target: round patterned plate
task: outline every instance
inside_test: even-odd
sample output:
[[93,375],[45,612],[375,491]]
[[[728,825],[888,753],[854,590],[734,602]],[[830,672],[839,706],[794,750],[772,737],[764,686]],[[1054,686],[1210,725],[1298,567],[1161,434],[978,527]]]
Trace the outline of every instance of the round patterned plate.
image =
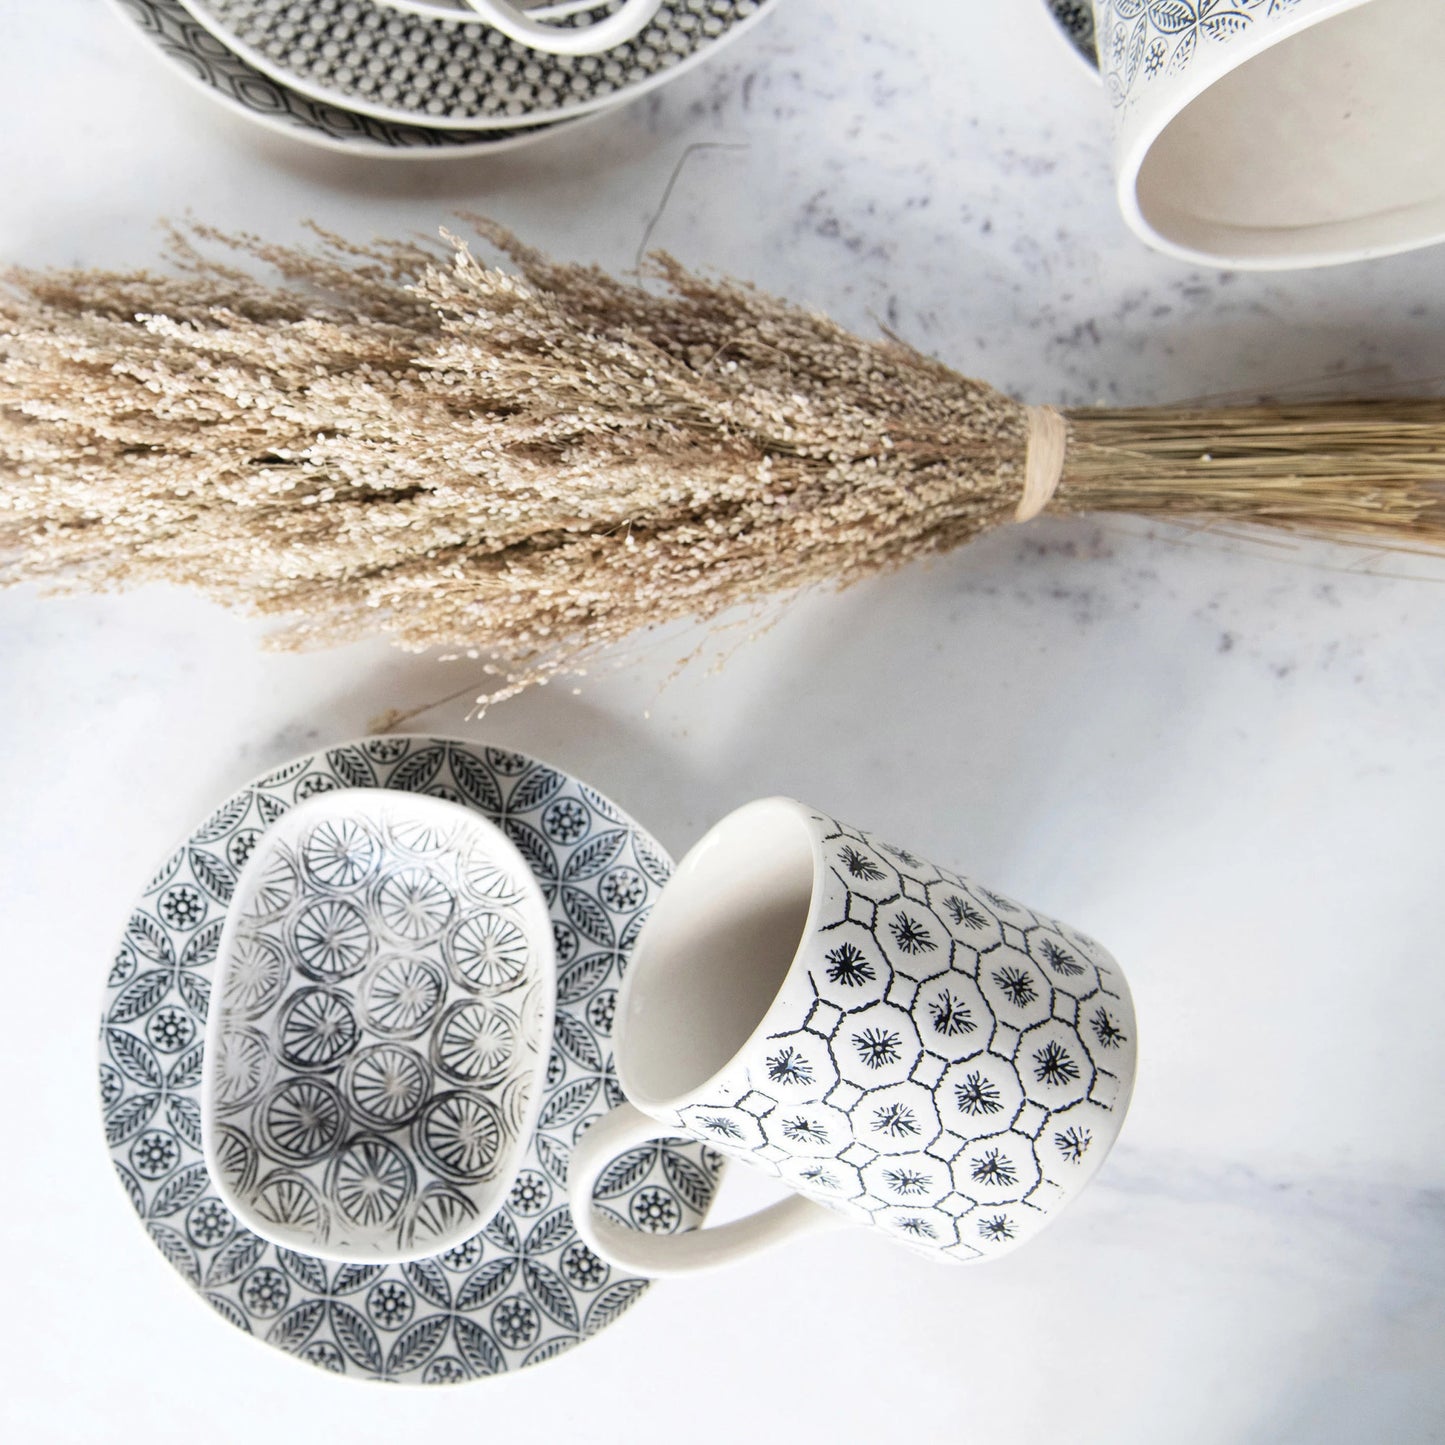
[[497,154],[586,122],[549,123],[487,131],[473,129],[458,131],[384,121],[304,96],[246,63],[195,20],[178,0],[110,0],[115,10],[134,24],[173,70],[223,107],[291,138],[347,154],[408,159],[442,159]]
[[[583,783],[528,757],[457,740],[383,736],[303,757],[251,783],[219,806],[159,868],[128,920],[111,969],[101,1023],[99,1083],[107,1141],[117,1176],[156,1248],[199,1294],[235,1327],[321,1368],[364,1378],[432,1384],[462,1381],[522,1368],[554,1357],[610,1324],[646,1289],[648,1281],[603,1265],[578,1239],[564,1198],[568,1158],[579,1134],[620,1098],[609,1043],[617,991],[629,950],[672,865],[660,846],[614,805]],[[330,789],[387,788],[426,794],[470,807],[500,827],[527,861],[547,904],[556,947],[558,982],[554,1029],[537,1126],[504,1207],[481,1232],[445,1252],[402,1264],[335,1263],[269,1243],[239,1225],[216,1189],[203,1157],[200,1102],[207,1017],[221,936],[238,873],[265,830],[297,803]],[[610,1170],[598,1198],[641,1228],[664,1233],[697,1226],[710,1203],[722,1165],[720,1156],[696,1142],[664,1141],[627,1156]]]
[[[777,4],[777,0],[668,0],[641,35],[597,55],[563,56],[536,51],[506,37],[479,20],[460,22],[399,13],[382,0],[184,0],[185,8],[227,48],[278,83],[321,102],[402,124],[478,129],[514,127],[584,115],[637,96],[706,58],[721,44],[738,36]],[[587,14],[606,14],[610,5],[599,3]]]

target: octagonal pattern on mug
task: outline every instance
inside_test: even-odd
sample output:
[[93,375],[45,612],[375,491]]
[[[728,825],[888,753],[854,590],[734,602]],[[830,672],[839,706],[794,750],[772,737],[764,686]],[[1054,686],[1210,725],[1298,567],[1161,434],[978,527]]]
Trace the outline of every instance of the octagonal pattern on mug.
[[1012,1130],[975,1139],[952,1162],[953,1181],[957,1192],[984,1205],[1011,1203],[1025,1198],[1039,1182],[1040,1171],[1031,1140]]
[[957,1242],[956,1224],[936,1210],[922,1208],[910,1209],[907,1205],[889,1206],[873,1213],[873,1221],[884,1228],[902,1243],[915,1245],[933,1255],[939,1250]]
[[848,1115],[841,1110],[824,1103],[780,1104],[759,1121],[766,1141],[791,1155],[813,1158],[832,1157],[853,1143],[853,1132]]
[[862,1170],[863,1183],[874,1199],[891,1201],[902,1207],[930,1207],[955,1189],[949,1165],[923,1154],[879,1157]]
[[1109,1139],[1117,1121],[1111,1111],[1089,1100],[1083,1100],[1053,1114],[1040,1134],[1036,1145],[1037,1155],[1046,1177],[1059,1184],[1071,1188],[1090,1177],[1103,1158],[1100,1143]]
[[1051,1110],[1065,1107],[1087,1097],[1094,1078],[1094,1065],[1076,1031],[1061,1021],[1052,1019],[1026,1031],[1021,1038],[1016,1057],[1017,1068],[1027,1097]]
[[954,881],[945,880],[930,886],[928,893],[931,910],[943,920],[951,935],[959,942],[980,953],[1002,942],[1001,926],[993,911],[979,896],[978,890]]
[[834,1203],[845,1203],[859,1198],[864,1193],[865,1187],[858,1168],[837,1158],[791,1158],[778,1162],[777,1175],[788,1184]]
[[901,884],[897,870],[881,849],[855,837],[840,835],[824,844],[828,864],[848,891],[877,903],[899,896]]
[[914,1014],[920,1025],[920,1036],[925,1047],[942,1057],[951,1060],[966,1058],[985,1049],[993,1036],[995,1019],[977,984],[965,974],[951,970],[923,982],[915,1003]]
[[1005,944],[981,955],[978,976],[979,987],[997,1019],[1021,1031],[1050,1017],[1052,1003],[1051,986],[1039,967],[1023,952]]
[[901,898],[879,908],[874,932],[883,955],[889,965],[901,974],[916,981],[928,976],[949,960],[951,938],[943,925],[923,903]]
[[922,1045],[912,1018],[907,1010],[885,1002],[878,1002],[844,1016],[839,1022],[832,1040],[835,1060],[844,1079],[866,1090],[903,1082],[916,1063]]
[[1128,1044],[1133,1024],[1129,1013],[1116,998],[1100,992],[1081,1007],[1079,1017],[1079,1035],[1097,1067],[1113,1072],[1118,1068],[1124,1046]]
[[828,1043],[820,1034],[808,1029],[797,1029],[770,1038],[764,1062],[764,1079],[752,1079],[753,1083],[773,1094],[782,1102],[809,1102],[823,1099],[839,1080]]
[[820,971],[811,975],[820,995],[846,1010],[882,997],[889,983],[889,970],[872,931],[854,922],[845,921],[827,931],[827,942]]
[[859,1140],[882,1155],[899,1155],[926,1149],[940,1134],[940,1124],[932,1090],[916,1082],[906,1081],[884,1087],[870,1093],[853,1108],[852,1115],[854,1130]]
[[935,1096],[939,1116],[944,1127],[966,1140],[1007,1128],[1013,1123],[1023,1103],[1023,1089],[1012,1063],[991,1053],[984,1053],[950,1066],[941,1077]]
[[758,1148],[767,1141],[755,1116],[733,1106],[724,1104],[698,1104],[683,1108],[679,1116],[684,1126],[695,1135],[726,1151],[739,1152]]
[[1026,947],[1030,956],[1039,966],[1051,983],[1076,998],[1086,997],[1098,988],[1098,978],[1090,958],[1072,945],[1062,934],[1052,927],[1041,925],[1026,931]]

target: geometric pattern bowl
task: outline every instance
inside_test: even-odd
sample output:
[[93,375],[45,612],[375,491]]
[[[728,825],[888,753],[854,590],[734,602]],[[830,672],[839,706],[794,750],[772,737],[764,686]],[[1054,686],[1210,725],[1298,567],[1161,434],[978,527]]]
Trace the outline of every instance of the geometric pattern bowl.
[[374,788],[321,792],[268,828],[238,878],[218,951],[218,984],[210,1014],[202,1082],[202,1131],[206,1162],[223,1198],[244,1225],[273,1242],[331,1259],[402,1260],[439,1252],[475,1233],[507,1195],[535,1121],[553,1026],[555,966],[550,924],[541,891],[514,845],[493,823],[454,803]]
[[[323,1369],[374,1380],[440,1385],[500,1374],[549,1360],[609,1326],[646,1291],[649,1280],[602,1263],[579,1241],[564,1199],[567,1167],[576,1138],[620,1099],[610,1040],[617,993],[633,942],[672,866],[661,846],[605,797],[575,778],[517,753],[447,738],[383,736],[302,757],[243,787],[213,810],[154,874],[128,917],[111,966],[100,1026],[99,1091],[108,1148],[119,1183],[153,1245],[172,1268],[234,1328]],[[337,1263],[272,1243],[242,1225],[221,1196],[203,1157],[200,1104],[207,1014],[217,971],[217,951],[240,871],[268,829],[297,804],[326,791],[360,786],[433,796],[468,807],[501,828],[525,859],[548,907],[558,971],[554,1026],[537,1121],[507,1199],[482,1231],[450,1249],[405,1264]],[[698,1226],[711,1200],[723,1160],[705,1145],[673,1140],[642,1149],[607,1204],[637,1228],[669,1233]]]

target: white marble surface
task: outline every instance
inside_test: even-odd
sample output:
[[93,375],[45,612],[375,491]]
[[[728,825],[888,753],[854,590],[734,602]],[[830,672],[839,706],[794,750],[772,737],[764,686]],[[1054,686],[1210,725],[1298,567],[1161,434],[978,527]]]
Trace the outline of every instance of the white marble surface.
[[[1445,563],[1187,534],[1131,521],[1043,521],[847,594],[802,600],[716,674],[695,666],[668,684],[680,640],[662,640],[576,696],[556,686],[468,722],[464,701],[436,706],[420,725],[523,747],[592,778],[679,850],[732,804],[777,790],[818,802],[1075,922],[1109,943],[1132,976],[1144,1035],[1137,1101],[1118,1150],[1085,1199],[1036,1244],[990,1269],[943,1270],[856,1232],[830,1235],[713,1277],[660,1286],[618,1326],[544,1370],[451,1391],[389,1391],[338,1382],[246,1341],[196,1301],[151,1248],[107,1174],[93,1085],[95,1010],[112,943],[132,896],[181,830],[254,771],[469,683],[468,671],[368,645],[299,659],[262,651],[263,629],[180,594],[46,599],[29,590],[0,595],[0,793],[6,801],[0,892],[8,983],[6,1044],[0,1418],[11,1440],[712,1441],[1421,1442],[1445,1436],[1445,1204],[1440,857],[1445,793]],[[1038,401],[1156,401],[1302,385],[1338,391],[1445,376],[1445,249],[1324,273],[1254,277],[1191,269],[1147,253],[1127,235],[1109,196],[1105,103],[1030,0],[794,0],[719,61],[587,129],[496,160],[412,167],[343,161],[252,130],[172,80],[94,0],[6,5],[0,59],[0,258],[29,263],[134,263],[153,257],[158,217],[180,213],[287,238],[307,215],[356,235],[432,228],[458,206],[486,210],[558,254],[629,266],[678,159],[691,153],[651,238],[694,264],[728,270],[868,328],[882,321],[923,348]]]

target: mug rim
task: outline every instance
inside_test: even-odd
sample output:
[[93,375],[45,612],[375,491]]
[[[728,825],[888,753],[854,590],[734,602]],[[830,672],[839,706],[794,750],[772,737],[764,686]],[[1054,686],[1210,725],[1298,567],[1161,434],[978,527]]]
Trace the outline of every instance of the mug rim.
[[[1139,194],[1139,183],[1146,161],[1164,132],[1222,79],[1299,35],[1378,0],[1305,0],[1285,14],[1263,16],[1269,28],[1234,43],[1214,45],[1212,54],[1198,52],[1183,73],[1145,99],[1126,100],[1115,113],[1114,171],[1116,201],[1130,230],[1154,249],[1178,259],[1223,270],[1288,270],[1337,265],[1419,249],[1445,239],[1445,213],[1440,202],[1423,201],[1359,217],[1295,226],[1253,226],[1211,222],[1222,243],[1212,248],[1202,241],[1192,243],[1167,233],[1147,215]],[[1362,240],[1359,232],[1390,217],[1399,218],[1418,211],[1443,213],[1434,228],[1389,239]],[[1301,249],[1299,240],[1312,234],[1316,241]],[[1106,0],[1093,0],[1096,17]]]
[[[700,1101],[724,1082],[748,1050],[764,1036],[765,1027],[783,995],[816,924],[822,899],[819,883],[825,861],[820,841],[808,823],[814,811],[797,799],[784,795],[772,795],[740,805],[713,824],[679,861],[639,933],[618,994],[613,1037],[613,1053],[618,1079],[626,1098],[646,1113],[678,1112]],[[683,1092],[665,1096],[638,1087],[631,1067],[626,1061],[626,1039],[630,1029],[632,996],[644,974],[649,934],[667,903],[667,893],[682,879],[690,864],[713,843],[717,835],[752,814],[785,813],[806,840],[811,866],[808,901],[798,936],[764,1008],[746,1034],[717,1068]]]

